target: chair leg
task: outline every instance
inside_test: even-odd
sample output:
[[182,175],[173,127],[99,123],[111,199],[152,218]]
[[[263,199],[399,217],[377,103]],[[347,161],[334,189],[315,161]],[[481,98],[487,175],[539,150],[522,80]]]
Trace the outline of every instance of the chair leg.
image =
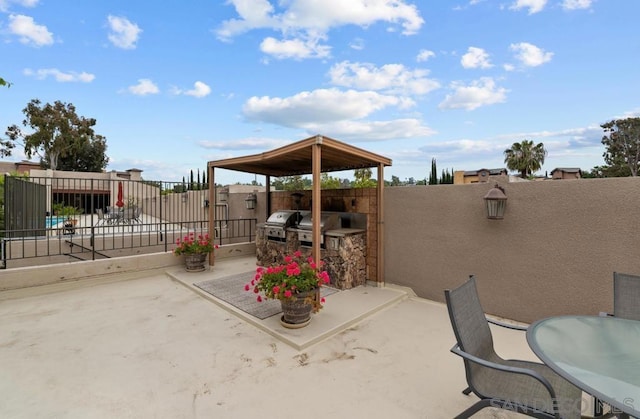
[[468,408],[464,411],[457,415],[454,419],[467,419],[469,418],[479,411],[487,407],[491,406],[491,399],[481,399],[473,405]]
[[463,394],[468,395],[472,392],[471,388],[469,387],[466,388],[466,389],[462,391]]

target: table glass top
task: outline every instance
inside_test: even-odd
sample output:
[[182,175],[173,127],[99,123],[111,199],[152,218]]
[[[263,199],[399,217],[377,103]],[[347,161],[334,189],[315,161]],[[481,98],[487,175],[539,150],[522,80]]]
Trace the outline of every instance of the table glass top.
[[585,391],[626,412],[635,416],[640,415],[640,321],[627,320],[611,317],[585,316],[561,316],[541,320],[531,325],[527,332],[527,339],[534,352],[548,365],[561,375]]

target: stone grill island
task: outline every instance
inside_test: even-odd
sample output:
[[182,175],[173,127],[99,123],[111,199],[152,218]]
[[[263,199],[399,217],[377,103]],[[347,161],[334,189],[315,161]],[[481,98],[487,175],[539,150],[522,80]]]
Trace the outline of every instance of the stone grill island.
[[[321,216],[321,258],[331,280],[330,285],[339,289],[348,289],[365,284],[367,273],[366,247],[367,239],[366,234],[367,214],[322,211]],[[283,263],[285,255],[290,255],[297,251],[301,252],[305,258],[312,256],[311,227],[312,223],[310,211],[303,211],[285,210],[272,214],[266,222],[257,225],[256,240],[256,247],[257,265],[266,266]],[[281,225],[277,225],[280,219]]]

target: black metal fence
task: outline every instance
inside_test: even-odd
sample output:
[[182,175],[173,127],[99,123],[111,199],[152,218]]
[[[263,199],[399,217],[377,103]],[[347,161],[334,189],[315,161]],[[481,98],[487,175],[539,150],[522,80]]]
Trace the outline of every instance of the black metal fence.
[[[15,177],[5,175],[2,211],[4,229],[0,231],[0,261],[3,268],[115,257],[172,250],[176,240],[192,232],[207,234],[209,227],[209,199],[206,185],[171,182],[122,179],[110,173],[103,178]],[[256,219],[231,219],[226,204],[215,204],[215,244],[224,244],[255,241]]]

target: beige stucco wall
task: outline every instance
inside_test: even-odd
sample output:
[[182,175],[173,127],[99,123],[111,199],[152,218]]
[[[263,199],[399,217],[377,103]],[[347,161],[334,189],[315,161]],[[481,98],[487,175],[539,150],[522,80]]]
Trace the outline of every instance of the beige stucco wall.
[[456,287],[471,274],[476,275],[481,301],[487,313],[527,322],[548,316],[573,313],[594,314],[612,309],[612,272],[616,271],[640,274],[640,178],[617,178],[613,179],[585,179],[561,181],[502,183],[509,199],[504,220],[487,220],[482,197],[494,184],[443,185],[385,188],[385,282],[410,286],[419,296],[438,301],[444,301],[444,289]]
[[[184,257],[173,255],[173,252],[160,252],[149,254],[141,254],[107,259],[70,262],[66,263],[59,263],[43,266],[30,266],[4,270],[0,270],[0,292],[9,290],[67,282],[94,280],[107,280],[115,274],[132,274],[134,278],[146,272],[156,270],[164,271],[184,264]],[[223,259],[251,255],[255,255],[255,243],[240,243],[220,246],[215,252],[215,259]]]

